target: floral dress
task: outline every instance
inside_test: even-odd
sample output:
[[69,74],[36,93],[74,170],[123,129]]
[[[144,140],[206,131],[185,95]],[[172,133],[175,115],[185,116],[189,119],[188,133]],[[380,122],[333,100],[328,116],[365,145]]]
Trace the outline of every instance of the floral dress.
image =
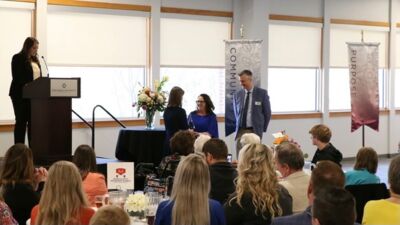
[[12,213],[10,209],[7,204],[3,201],[0,201],[0,224],[3,225],[18,225],[18,222],[13,218]]

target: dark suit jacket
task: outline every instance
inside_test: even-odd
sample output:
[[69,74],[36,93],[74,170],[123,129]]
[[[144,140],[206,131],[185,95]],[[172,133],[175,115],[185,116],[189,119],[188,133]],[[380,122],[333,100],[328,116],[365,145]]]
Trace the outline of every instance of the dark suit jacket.
[[[252,100],[251,104],[252,108],[252,126],[255,134],[257,134],[261,139],[262,133],[266,131],[271,117],[271,108],[268,94],[267,90],[254,86],[252,94]],[[235,93],[233,100],[233,106],[236,122],[236,134],[239,129],[240,122],[244,105],[245,97],[246,94],[244,88]]]
[[[274,218],[271,224],[272,225],[312,225],[311,219],[312,220],[311,206],[309,206],[304,212],[297,214],[289,216],[278,217]],[[359,225],[358,223],[354,223],[354,225]]]
[[[9,96],[11,96],[11,98],[22,98],[22,91],[24,86],[28,83],[33,81],[33,72],[31,64],[24,56],[24,55],[20,53],[13,55],[12,62],[12,80],[9,92]],[[40,64],[39,67],[40,69]]]

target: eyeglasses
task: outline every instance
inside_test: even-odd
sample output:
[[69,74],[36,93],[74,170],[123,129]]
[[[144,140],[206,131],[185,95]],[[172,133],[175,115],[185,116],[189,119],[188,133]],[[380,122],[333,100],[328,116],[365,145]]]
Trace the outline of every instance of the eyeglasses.
[[196,103],[204,103],[206,101],[197,100]]

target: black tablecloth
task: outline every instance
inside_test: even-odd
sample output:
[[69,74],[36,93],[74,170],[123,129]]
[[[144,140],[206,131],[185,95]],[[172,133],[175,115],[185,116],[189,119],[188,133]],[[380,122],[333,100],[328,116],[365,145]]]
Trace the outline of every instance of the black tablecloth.
[[149,130],[143,127],[135,127],[133,128],[120,129],[116,150],[115,155],[117,159],[125,161],[131,161],[135,162],[135,165],[142,162],[147,163],[153,163],[158,166],[162,158],[162,155],[165,138],[165,128],[156,128],[152,130]]

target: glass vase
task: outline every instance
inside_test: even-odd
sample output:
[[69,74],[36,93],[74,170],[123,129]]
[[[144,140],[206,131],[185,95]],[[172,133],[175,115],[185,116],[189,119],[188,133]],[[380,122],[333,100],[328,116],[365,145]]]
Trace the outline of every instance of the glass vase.
[[145,121],[146,129],[153,129],[155,128],[154,125],[155,110],[146,110],[145,117]]

